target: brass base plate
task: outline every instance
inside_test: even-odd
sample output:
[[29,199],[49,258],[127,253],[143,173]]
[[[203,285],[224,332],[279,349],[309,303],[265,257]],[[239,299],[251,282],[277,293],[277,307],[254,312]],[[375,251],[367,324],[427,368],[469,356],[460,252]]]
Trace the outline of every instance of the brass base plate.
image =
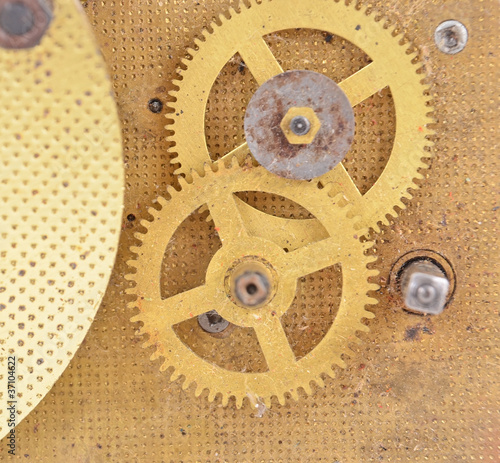
[[[131,296],[125,295],[129,246],[136,244],[133,236],[153,199],[173,182],[165,138],[165,118],[148,110],[148,101],[155,96],[165,102],[185,49],[217,15],[236,2],[181,0],[162,2],[140,0],[128,2],[83,2],[99,41],[112,78],[123,127],[126,169],[126,206],[117,264],[103,303],[82,346],[58,382],[36,409],[18,427],[18,454],[12,461],[62,462],[66,461],[111,462],[342,462],[417,462],[498,461],[499,430],[498,345],[498,199],[491,193],[498,180],[498,156],[497,103],[491,92],[499,80],[496,1],[389,0],[370,3],[403,27],[419,47],[433,87],[437,134],[431,166],[409,206],[376,237],[381,288],[374,321],[346,367],[312,395],[260,413],[249,405],[241,409],[208,402],[206,394],[195,399],[194,390],[183,391],[179,383],[170,383],[160,364],[149,359],[154,349],[144,350],[130,320],[135,311],[126,308]],[[402,254],[419,249],[431,249],[446,256],[456,272],[457,288],[452,302],[442,315],[432,318],[409,314],[395,303],[387,282],[392,266]],[[382,167],[395,122],[387,92],[380,92],[355,111],[358,129],[346,166],[362,189],[376,178]],[[279,57],[290,67],[311,69],[344,78],[365,58],[341,39],[312,31],[285,31],[270,38]],[[224,138],[224,124],[217,122],[212,110],[219,103],[218,120],[242,121],[243,111],[231,109],[245,97],[238,92],[255,84],[236,56],[219,77],[207,116],[212,153],[229,152],[235,140]],[[463,52],[453,56],[440,53],[433,43],[434,28],[449,18],[461,20],[469,30],[469,42]],[[256,204],[285,215],[292,211],[277,198],[249,195]],[[324,278],[314,275],[308,283],[309,298],[325,297]],[[186,339],[199,344],[229,339],[206,340],[185,330]],[[195,265],[201,258],[194,252],[185,258],[186,265]],[[188,230],[202,230],[202,221],[187,224]],[[244,357],[223,360],[244,365],[249,361]]]

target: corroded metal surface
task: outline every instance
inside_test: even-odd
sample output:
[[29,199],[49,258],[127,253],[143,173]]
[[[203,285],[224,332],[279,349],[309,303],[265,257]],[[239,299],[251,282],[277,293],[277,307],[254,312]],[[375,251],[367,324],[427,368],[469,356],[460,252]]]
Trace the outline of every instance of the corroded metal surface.
[[[324,75],[310,71],[288,71],[273,77],[261,85],[250,101],[245,113],[245,132],[247,143],[251,153],[259,163],[271,172],[282,177],[294,179],[310,179],[321,176],[332,169],[343,160],[353,141],[354,129],[354,117],[351,105],[347,97],[337,84]],[[314,137],[310,142],[301,144],[290,143],[280,125],[290,109],[298,107],[311,108],[319,120],[319,129],[316,131],[313,123]]]

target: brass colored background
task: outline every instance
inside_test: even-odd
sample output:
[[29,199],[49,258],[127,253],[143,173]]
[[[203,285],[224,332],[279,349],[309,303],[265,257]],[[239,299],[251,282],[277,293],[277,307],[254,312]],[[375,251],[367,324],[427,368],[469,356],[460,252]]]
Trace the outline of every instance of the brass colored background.
[[[285,406],[276,405],[259,416],[248,404],[240,410],[207,401],[205,392],[199,399],[159,371],[160,361],[149,361],[153,349],[143,350],[126,306],[131,297],[125,296],[128,250],[152,200],[174,181],[165,139],[166,107],[160,115],[149,112],[148,101],[155,96],[167,103],[172,78],[186,48],[216,14],[226,9],[230,1],[124,1],[84,2],[111,74],[123,128],[126,188],[123,230],[115,270],[103,303],[84,342],[63,375],[39,406],[18,427],[18,461],[61,462],[152,462],[157,463],[242,462],[445,462],[500,461],[498,283],[498,115],[498,4],[495,0],[443,1],[374,1],[376,8],[401,25],[418,47],[432,84],[437,132],[432,161],[419,191],[401,216],[375,237],[380,279],[379,304],[373,308],[376,318],[368,323],[371,330],[334,380],[326,379],[326,387]],[[419,248],[440,252],[452,263],[458,284],[452,302],[442,315],[431,318],[403,312],[387,283],[391,268],[400,256]],[[383,167],[395,128],[389,92],[382,92],[358,109],[356,143],[346,163],[358,185],[369,185]],[[291,67],[306,63],[311,70],[323,66],[330,72],[349,73],[365,58],[338,39],[317,32],[288,31],[269,39],[281,44],[277,57]],[[216,84],[207,117],[208,135],[224,144],[225,128],[215,122],[234,117],[236,133],[240,129],[242,101],[252,93],[252,81],[234,58]],[[433,30],[443,20],[458,19],[467,26],[470,36],[466,50],[454,56],[439,53],[433,42]],[[255,198],[255,204],[286,215],[289,204],[269,197]],[[318,301],[323,293],[319,276],[310,283],[308,297]],[[201,229],[194,222],[190,228],[195,244],[203,245]],[[195,254],[186,252],[185,265],[196,263]],[[233,88],[239,95],[235,105],[228,96]],[[0,443],[2,458],[7,459],[4,442]],[[204,343],[191,332],[191,342]],[[294,51],[305,50],[298,58]]]

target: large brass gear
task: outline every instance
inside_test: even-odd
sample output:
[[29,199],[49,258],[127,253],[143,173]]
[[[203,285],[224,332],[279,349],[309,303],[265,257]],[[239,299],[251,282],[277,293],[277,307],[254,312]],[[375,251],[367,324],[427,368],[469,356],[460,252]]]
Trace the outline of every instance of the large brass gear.
[[[197,397],[205,389],[209,390],[209,401],[221,394],[224,406],[233,395],[237,406],[241,407],[244,397],[270,405],[273,395],[283,404],[287,393],[297,400],[299,387],[311,394],[311,380],[321,385],[323,374],[333,376],[332,364],[343,366],[342,354],[349,352],[349,343],[357,342],[356,331],[369,331],[360,320],[374,317],[364,306],[377,302],[366,293],[378,287],[367,280],[378,273],[366,267],[374,259],[364,253],[372,244],[360,241],[352,219],[347,218],[344,207],[332,207],[327,187],[319,192],[314,184],[276,177],[261,167],[253,167],[248,163],[243,167],[235,166],[207,166],[201,177],[193,171],[193,183],[182,181],[182,191],[170,190],[171,199],[158,198],[161,209],[150,208],[151,219],[140,222],[148,232],[135,234],[142,244],[131,249],[138,256],[128,264],[136,270],[126,278],[136,283],[127,291],[138,298],[129,306],[140,311],[131,321],[144,323],[139,333],[150,335],[145,345],[157,347],[152,359],[163,357],[162,371],[173,366],[172,381],[184,375],[184,388],[195,382]],[[311,352],[297,360],[286,338],[280,319],[295,298],[297,279],[337,263],[342,267],[342,297],[336,317],[326,334]],[[213,309],[234,325],[254,328],[268,367],[267,372],[249,373],[230,371],[202,359],[176,336],[172,326]],[[160,277],[165,250],[179,226],[191,213],[204,206],[208,207],[222,245],[210,262],[203,285],[164,299],[161,294]],[[262,191],[286,197],[308,209],[323,225],[329,236],[315,241],[318,237],[308,224],[311,220],[296,220],[303,223],[300,234],[277,232],[287,220],[276,217],[271,218],[272,227],[256,227],[265,213],[257,211],[247,215],[250,206],[233,194],[241,191]],[[245,308],[236,303],[227,288],[228,272],[249,260],[263,264],[274,276],[270,299],[258,309]]]
[[[372,227],[378,232],[378,222],[388,223],[387,215],[397,216],[395,207],[406,208],[401,198],[411,198],[412,194],[407,190],[418,188],[413,179],[424,177],[418,171],[427,167],[421,158],[431,156],[425,149],[433,144],[427,137],[434,133],[426,126],[433,121],[428,115],[430,97],[425,94],[429,87],[421,82],[424,76],[420,74],[415,52],[410,53],[409,46],[400,44],[403,36],[394,34],[394,28],[384,28],[382,18],[370,14],[368,10],[332,0],[305,0],[293,3],[288,0],[265,0],[260,3],[250,1],[240,4],[238,11],[232,9],[208,30],[203,31],[203,40],[196,40],[197,50],[189,49],[190,59],[183,59],[179,79],[174,81],[178,89],[170,93],[176,101],[169,104],[174,111],[166,116],[174,122],[166,127],[173,131],[169,139],[176,144],[171,150],[178,155],[172,161],[180,164],[177,173],[189,176],[192,169],[202,172],[204,163],[211,161],[205,138],[205,112],[210,91],[221,69],[238,52],[259,85],[283,71],[264,40],[265,35],[285,29],[302,28],[318,29],[344,38],[363,50],[373,60],[370,64],[338,84],[354,106],[388,85],[393,97],[396,115],[396,133],[391,155],[384,170],[378,180],[365,194],[361,194],[342,164],[317,179],[319,185],[333,183],[332,196],[340,193],[353,205],[352,214],[361,216],[360,227]],[[246,142],[220,159],[243,158],[248,154]]]

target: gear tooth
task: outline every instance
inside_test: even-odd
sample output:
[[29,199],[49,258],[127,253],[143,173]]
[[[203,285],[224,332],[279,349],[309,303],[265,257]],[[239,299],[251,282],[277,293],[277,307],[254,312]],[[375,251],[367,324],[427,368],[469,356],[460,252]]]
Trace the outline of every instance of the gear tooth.
[[310,396],[312,395],[312,389],[309,381],[303,385],[302,384],[302,388],[307,395]]
[[[268,409],[272,408],[272,401],[271,397],[266,396],[266,397],[261,398],[261,400]],[[276,395],[276,397],[281,405],[284,405],[285,403],[284,397],[280,397]]]
[[129,302],[126,305],[127,308],[131,310],[138,309],[137,300],[133,300],[135,301]]
[[[125,293],[129,295],[133,295],[137,296],[135,287],[131,288],[127,288],[125,289]],[[129,274],[130,275],[125,275],[125,278],[130,281],[135,281],[134,278],[135,275],[131,275]],[[136,303],[136,301],[130,302],[135,305]]]
[[[179,176],[177,179],[181,189],[182,190],[186,189],[192,182],[193,181],[189,182],[188,181],[185,177]],[[192,181],[192,176],[191,179]]]
[[[133,323],[141,322],[143,321],[142,317],[142,313],[135,315],[130,318],[130,321]],[[130,307],[130,308],[134,308],[136,307],[135,300],[134,302],[129,303],[134,305],[134,307]]]
[[[173,102],[177,101],[177,97],[178,91],[176,90],[170,90],[166,93],[173,99],[172,103]],[[175,108],[173,105],[167,104],[167,107],[172,108],[174,111],[175,113]],[[164,116],[168,118],[169,116],[169,114],[168,114]]]
[[407,199],[411,200],[413,198],[413,194],[409,191],[406,191],[402,193],[402,196]]
[[195,56],[196,52],[196,50],[190,47],[188,47],[186,48],[186,52],[191,58],[191,59]]
[[199,37],[196,37],[194,40],[195,45],[199,48],[202,47],[204,42],[206,41],[202,39],[203,37],[204,39],[203,35],[202,38]]
[[[132,253],[137,254],[139,254],[141,250],[141,247],[137,246],[130,246],[129,249]],[[134,267],[137,267],[138,265],[137,261],[133,260],[129,260],[128,262],[127,260],[127,265]]]
[[195,397],[200,397],[204,389],[201,384],[196,383]]
[[[280,406],[282,406],[286,405],[286,394],[284,393],[280,393],[276,395],[276,397]],[[269,400],[270,404],[268,407],[266,403],[266,406],[267,408],[271,408],[272,404],[272,400],[271,399]]]
[[319,376],[314,380],[315,382],[318,386],[318,387],[323,388],[324,388],[325,384],[323,379]]
[[173,382],[177,380],[181,376],[180,372],[176,371],[178,370],[176,369],[175,368],[170,377],[170,381]]
[[[368,297],[367,302],[368,305],[378,305],[379,301],[376,299],[372,297]],[[381,288],[380,287],[379,285],[373,284],[373,288],[371,288],[372,291],[376,291]],[[369,315],[365,316],[368,318],[373,318],[376,316],[371,312],[367,311]]]
[[[144,234],[140,232],[137,232],[133,233],[134,238],[140,241],[143,241],[144,237]],[[144,226],[146,226],[142,224],[142,223],[140,224]],[[146,221],[148,224],[150,223]]]
[[365,332],[365,333],[370,331],[369,327],[361,323],[358,323],[356,326],[356,331],[358,331]]
[[222,405],[223,407],[227,407],[229,400],[229,394],[225,393],[222,393]]
[[208,398],[209,402],[213,402],[215,400],[216,394],[214,391],[209,389],[208,394]]
[[[179,77],[179,78],[175,78],[171,80],[172,85],[174,86],[175,92],[176,94],[180,90],[182,83],[182,78],[181,80],[182,75],[179,73],[180,71],[179,69],[178,72],[177,77]],[[174,96],[176,96],[175,94]]]
[[211,34],[211,32],[206,28],[202,30],[201,33],[204,40],[202,41],[205,41],[209,39]]
[[338,356],[335,356],[332,360],[333,363],[339,367],[343,369],[347,368],[346,367],[346,363]]
[[243,403],[244,397],[241,395],[237,395],[239,396],[235,396],[235,401],[236,407],[237,409],[241,409],[243,405]]
[[373,230],[375,234],[379,234],[381,232],[381,228],[380,225],[381,221],[378,221],[378,222],[372,225],[371,227]]
[[[161,205],[160,206],[164,207],[168,205],[168,200],[162,196],[158,196],[157,198],[157,202]],[[174,188],[169,185],[166,189],[169,194]]]
[[292,389],[289,391],[291,396],[294,399],[292,400],[298,401],[299,399],[299,394],[297,390],[298,389]]

